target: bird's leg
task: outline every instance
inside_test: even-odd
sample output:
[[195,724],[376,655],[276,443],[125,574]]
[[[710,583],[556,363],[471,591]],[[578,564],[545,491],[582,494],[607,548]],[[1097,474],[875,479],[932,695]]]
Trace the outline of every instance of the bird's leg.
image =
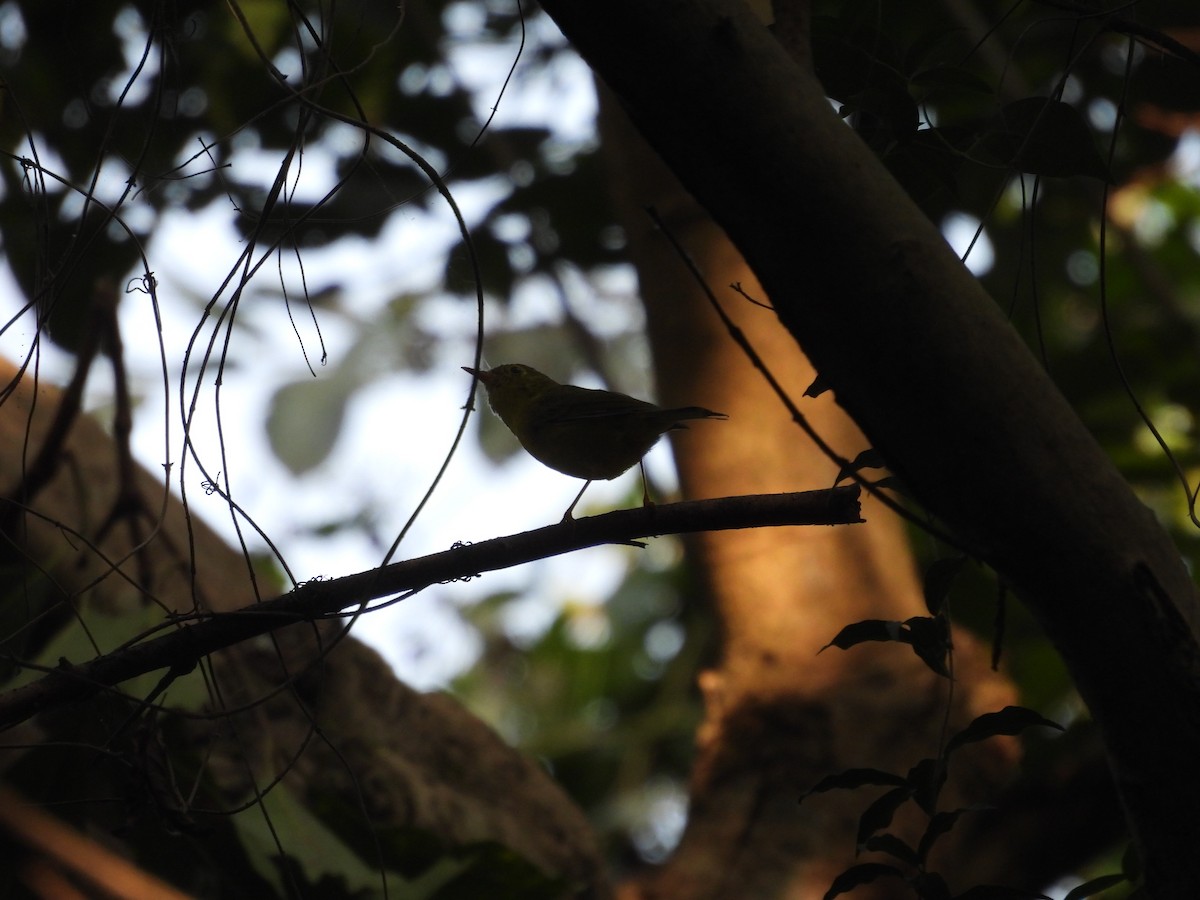
[[592,481],[588,480],[568,508],[562,519],[563,522],[570,520],[573,518],[572,514],[573,510]]
[[655,505],[649,496],[648,487],[648,483],[644,467],[644,460],[639,460],[639,465],[641,472],[643,483],[643,507],[652,507]]

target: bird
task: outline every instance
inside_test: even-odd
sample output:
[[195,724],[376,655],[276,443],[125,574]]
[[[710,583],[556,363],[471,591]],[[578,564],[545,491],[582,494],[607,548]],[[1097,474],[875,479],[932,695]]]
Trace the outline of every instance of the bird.
[[652,506],[646,483],[643,457],[665,432],[686,428],[684,420],[727,419],[727,415],[699,406],[665,408],[624,394],[563,384],[527,365],[510,363],[483,370],[462,366],[484,386],[490,406],[531,456],[557,471],[586,481],[562,518],[564,522],[573,518],[572,512],[593,480],[612,480],[637,464],[642,468],[644,506]]

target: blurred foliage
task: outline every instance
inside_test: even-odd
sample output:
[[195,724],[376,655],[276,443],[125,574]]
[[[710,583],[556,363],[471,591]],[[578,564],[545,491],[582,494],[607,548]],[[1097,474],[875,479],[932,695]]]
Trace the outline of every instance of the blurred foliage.
[[[610,218],[603,214],[602,178],[595,146],[563,146],[548,125],[516,125],[484,134],[481,114],[498,96],[478,96],[463,82],[454,55],[491,54],[501,72],[517,60],[524,24],[514,4],[420,3],[391,6],[360,0],[323,9],[262,0],[222,8],[200,3],[135,2],[117,7],[75,4],[66,26],[60,8],[14,0],[0,6],[0,70],[5,80],[0,146],[10,159],[0,170],[4,188],[0,212],[7,261],[28,299],[37,301],[46,333],[63,346],[75,348],[86,329],[93,284],[153,266],[141,257],[164,212],[200,210],[214,204],[228,211],[248,246],[281,251],[322,248],[349,236],[376,237],[390,214],[399,209],[428,210],[444,202],[412,160],[361,128],[381,125],[442,172],[452,192],[473,184],[492,184],[498,194],[474,229],[476,249],[487,295],[502,302],[511,296],[516,279],[555,274],[563,256],[585,270],[617,260]],[[566,51],[563,39],[531,45],[521,63],[551,74]],[[318,195],[291,189],[307,164],[335,181]],[[452,252],[445,266],[452,289],[473,292],[460,256]],[[249,163],[255,155],[279,166],[266,182]],[[513,220],[535,224],[514,233]]]
[[[62,5],[10,0],[0,5],[0,189],[0,233],[5,259],[52,340],[73,349],[86,332],[95,285],[165,265],[143,256],[166,216],[223,208],[249,250],[285,257],[380,235],[390,216],[441,211],[443,202],[413,161],[353,123],[375,126],[418,149],[457,194],[487,187],[474,217],[473,239],[487,297],[507,311],[523,285],[544,281],[560,295],[559,318],[532,322],[518,316],[489,338],[492,355],[523,359],[562,379],[577,370],[630,371],[630,309],[608,294],[603,275],[622,260],[623,238],[607,205],[602,152],[594,141],[562,142],[548,120],[480,130],[496,95],[477,90],[464,75],[471,63],[506,69],[529,34],[515,84],[562,79],[571,53],[536,12],[523,23],[514,5],[498,2],[341,3],[331,6],[252,0],[228,7],[195,2]],[[987,0],[916,4],[820,0],[814,4],[814,57],[832,100],[935,222],[961,214],[978,223],[996,256],[981,276],[1137,490],[1174,533],[1191,567],[1200,563],[1189,495],[1137,408],[1155,424],[1189,486],[1200,478],[1193,399],[1200,395],[1200,265],[1200,207],[1195,156],[1174,156],[1200,111],[1200,65],[1155,32],[1184,36],[1200,22],[1200,7],[1180,0],[1139,8],[1137,23],[1069,3],[1010,4]],[[690,596],[679,566],[635,555],[622,584],[604,604],[568,603],[546,631],[521,637],[511,626],[520,596],[497,595],[462,613],[481,634],[485,652],[454,689],[505,734],[543,759],[596,821],[614,858],[632,864],[666,850],[657,800],[681,794],[699,711],[693,676],[712,645],[710,617]],[[268,426],[276,451],[296,473],[314,468],[335,442],[348,398],[387,367],[425,369],[442,334],[420,318],[424,299],[406,292],[376,321],[354,321],[351,305],[314,290],[303,299],[344,316],[354,329],[356,352],[327,380],[287,386],[277,394]],[[1025,612],[983,569],[967,564],[955,578],[947,600],[952,615],[998,643],[1030,706],[1048,712],[1077,708],[1064,667]],[[440,265],[440,291],[460,298],[474,294],[465,247],[459,242]],[[329,167],[330,184],[316,193],[288,190],[300,169]],[[200,302],[236,312],[217,277]],[[914,535],[925,565],[941,551]],[[264,179],[250,162],[263,156],[275,169]],[[316,428],[324,443],[297,446]],[[514,449],[498,440],[494,456]]]
[[614,860],[654,858],[669,848],[669,837],[662,836],[662,802],[671,802],[672,790],[682,803],[694,736],[701,713],[694,675],[712,654],[712,621],[705,608],[681,600],[691,595],[679,558],[661,559],[674,545],[659,543],[649,550],[631,554],[624,579],[615,592],[601,603],[570,599],[544,632],[522,637],[520,594],[501,593],[463,610],[464,617],[484,635],[485,646],[477,664],[453,684],[454,691],[507,738],[546,762],[557,779],[591,815]]
[[[1136,22],[1118,10],[1092,18],[1073,4],[945,3],[922,8],[866,3],[817,3],[815,63],[844,115],[937,223],[963,212],[980,227],[995,256],[980,278],[1024,333],[1067,396],[1143,498],[1170,529],[1193,569],[1200,561],[1192,498],[1200,473],[1194,410],[1200,379],[1194,356],[1200,344],[1200,172],[1194,143],[1200,123],[1200,62],[1193,37],[1200,10],[1182,1],[1139,8]],[[1031,706],[1050,707],[1071,693],[1064,669],[1020,604],[1008,599],[1003,646]],[[992,615],[1001,594],[991,574],[976,570],[957,586],[955,611],[987,635],[994,632]],[[1142,413],[1175,455],[1168,460]],[[1172,157],[1184,137],[1194,142],[1177,160]]]

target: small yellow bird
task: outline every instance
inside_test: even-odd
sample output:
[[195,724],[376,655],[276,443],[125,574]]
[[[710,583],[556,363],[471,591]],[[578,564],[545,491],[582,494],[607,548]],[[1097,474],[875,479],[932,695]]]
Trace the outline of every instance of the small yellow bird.
[[[562,518],[566,522],[592,480],[612,480],[636,464],[642,465],[643,457],[666,431],[685,428],[684,419],[726,419],[727,415],[696,406],[668,409],[618,393],[560,384],[537,370],[521,364],[504,364],[485,371],[461,367],[479,379],[487,393],[490,406],[532,456],[552,469],[587,481]],[[642,466],[644,505],[651,505]]]

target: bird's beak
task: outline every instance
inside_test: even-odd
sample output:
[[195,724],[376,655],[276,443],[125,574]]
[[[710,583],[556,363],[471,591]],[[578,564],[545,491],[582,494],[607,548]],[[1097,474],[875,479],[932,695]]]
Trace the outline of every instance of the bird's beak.
[[475,369],[470,367],[461,367],[463,370],[479,379],[482,383],[486,385],[489,379],[488,380],[489,373],[484,371]]

